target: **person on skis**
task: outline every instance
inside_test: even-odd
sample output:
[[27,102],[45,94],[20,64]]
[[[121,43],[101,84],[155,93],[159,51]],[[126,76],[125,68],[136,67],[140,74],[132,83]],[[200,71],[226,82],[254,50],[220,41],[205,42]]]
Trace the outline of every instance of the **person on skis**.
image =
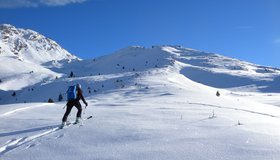
[[[83,91],[82,91],[80,83],[75,86],[71,86],[73,89],[73,91],[69,91],[71,90],[69,86],[67,93],[68,99],[66,106],[68,106],[67,107],[66,111],[62,119],[62,126],[63,128],[66,124],[67,118],[71,111],[74,105],[78,110],[77,115],[76,114],[76,119],[75,123],[80,123],[82,119],[81,118],[82,111],[82,107],[79,101],[81,99],[86,106],[87,108],[88,104],[85,100],[83,95]],[[72,97],[68,95],[72,93],[73,94],[72,98],[68,98],[70,97]]]

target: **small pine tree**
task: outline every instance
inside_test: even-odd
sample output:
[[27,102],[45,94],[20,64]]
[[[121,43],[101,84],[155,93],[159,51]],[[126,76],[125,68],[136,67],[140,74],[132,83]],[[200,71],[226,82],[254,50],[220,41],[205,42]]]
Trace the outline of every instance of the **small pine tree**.
[[220,95],[219,91],[217,91],[216,94],[217,97],[221,96]]
[[70,78],[71,78],[75,75],[74,74],[71,70],[70,74]]
[[62,101],[63,100],[63,96],[60,92],[58,99],[58,101]]
[[14,97],[16,96],[16,92],[14,91],[12,94],[13,98]]
[[48,101],[48,103],[54,103],[53,99],[49,98]]

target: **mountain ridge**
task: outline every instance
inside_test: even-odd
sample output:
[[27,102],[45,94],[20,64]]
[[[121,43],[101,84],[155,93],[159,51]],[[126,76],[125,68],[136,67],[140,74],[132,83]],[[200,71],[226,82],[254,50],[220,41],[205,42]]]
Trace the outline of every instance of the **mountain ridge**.
[[[157,46],[152,46],[148,48],[139,46],[132,46],[121,49],[109,55],[102,56],[97,58],[82,60],[73,55],[69,59],[67,51],[61,54],[66,56],[62,59],[55,57],[51,58],[47,57],[44,63],[39,60],[29,60],[27,56],[21,59],[11,52],[4,54],[0,54],[0,62],[3,66],[0,70],[0,85],[1,95],[8,98],[0,103],[19,102],[23,102],[28,96],[37,98],[32,98],[33,102],[42,101],[46,101],[48,96],[55,99],[57,95],[45,94],[44,98],[35,96],[35,94],[41,94],[43,88],[47,88],[50,92],[55,90],[56,94],[63,93],[69,84],[81,83],[87,88],[91,88],[93,93],[100,93],[116,89],[119,89],[140,83],[136,78],[142,75],[149,75],[156,73],[169,74],[174,76],[174,73],[196,83],[192,83],[219,89],[223,89],[256,92],[280,92],[280,87],[276,84],[280,82],[280,69],[258,65],[251,63],[213,53],[201,51],[183,47],[178,45],[159,45]],[[10,25],[1,25],[12,30],[17,33],[17,29]],[[15,91],[19,93],[16,98],[9,96]],[[28,92],[33,88],[42,88],[35,92]],[[72,71],[74,77],[69,77]],[[9,43],[0,41],[0,44]],[[32,31],[32,35],[38,32]],[[150,76],[142,76],[142,79]],[[30,53],[21,53],[25,55]],[[181,83],[175,80],[176,83]],[[30,54],[37,54],[35,52]],[[3,40],[3,34],[1,36]]]

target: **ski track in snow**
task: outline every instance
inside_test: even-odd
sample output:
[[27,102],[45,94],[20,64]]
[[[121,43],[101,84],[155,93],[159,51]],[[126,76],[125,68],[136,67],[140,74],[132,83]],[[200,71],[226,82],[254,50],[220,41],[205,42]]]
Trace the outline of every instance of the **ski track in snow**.
[[231,107],[224,107],[216,105],[207,104],[201,103],[195,103],[189,102],[188,104],[198,105],[203,106],[213,107],[215,108],[228,109],[233,110],[246,112],[250,113],[255,114],[266,116],[277,118],[280,118],[279,116],[277,116],[270,114],[259,112],[254,111],[250,110],[243,109]]
[[[0,157],[4,155],[4,154],[13,150],[26,144],[28,144],[27,146],[26,149],[33,147],[37,145],[36,143],[29,144],[27,143],[31,142],[38,139],[39,138],[44,137],[51,134],[64,129],[61,129],[59,125],[57,125],[53,127],[52,128],[45,131],[41,133],[26,137],[16,138],[18,139],[12,139],[6,142],[0,149]],[[74,126],[74,121],[65,127],[66,128],[73,126]],[[55,139],[61,138],[65,135],[63,134],[55,137]],[[82,121],[85,121],[91,118],[87,118]],[[83,123],[79,126],[79,127],[83,125]]]
[[[47,130],[38,134],[33,135],[25,137],[18,138],[16,139],[12,139],[6,142],[0,149],[0,157],[13,150],[24,145],[26,145],[26,149],[34,147],[40,144],[38,142],[34,143],[30,143],[42,137],[44,137],[53,133],[61,129],[59,127],[58,125],[56,126],[54,126]],[[210,104],[200,103],[192,102],[188,102],[188,104],[195,105],[212,107],[216,108],[227,109],[233,110],[246,112],[250,113],[255,114],[272,117],[276,118],[280,118],[280,117],[275,115],[258,112],[250,110],[243,109],[232,107],[226,107]],[[36,106],[21,108],[10,111],[5,113],[1,115],[0,116],[7,116],[20,111],[29,109],[34,108],[39,106],[37,105]],[[61,138],[65,135],[63,134],[55,137],[54,138],[56,139]],[[68,126],[68,127],[72,126],[72,123]],[[45,105],[38,105],[40,106],[44,106]]]
[[[4,155],[4,154],[13,150],[19,147],[29,143],[30,142],[31,142],[41,137],[48,135],[57,131],[61,129],[58,127],[54,127],[56,128],[53,128],[41,133],[33,135],[33,136],[26,137],[22,137],[17,139],[13,139],[6,142],[5,145],[0,148],[0,157]],[[28,148],[33,147],[37,144],[31,144],[26,147]]]
[[26,110],[35,108],[39,107],[43,107],[47,105],[50,105],[48,104],[39,104],[41,105],[29,106],[31,107],[26,107],[15,109],[11,111],[5,112],[7,113],[0,114],[0,117],[7,116],[18,112]]

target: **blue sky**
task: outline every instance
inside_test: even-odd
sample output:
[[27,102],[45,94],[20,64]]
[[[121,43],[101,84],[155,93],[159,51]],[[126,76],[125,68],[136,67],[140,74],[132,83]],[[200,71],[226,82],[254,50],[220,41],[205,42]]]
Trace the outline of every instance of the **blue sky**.
[[181,45],[188,48],[192,48],[205,51],[218,53],[224,55],[259,64],[280,67],[280,0],[0,0],[0,23],[9,23],[17,27],[33,29],[54,40],[70,52],[84,59],[97,57],[105,54],[109,54],[119,49],[132,45],[139,45],[147,47],[154,45]]

